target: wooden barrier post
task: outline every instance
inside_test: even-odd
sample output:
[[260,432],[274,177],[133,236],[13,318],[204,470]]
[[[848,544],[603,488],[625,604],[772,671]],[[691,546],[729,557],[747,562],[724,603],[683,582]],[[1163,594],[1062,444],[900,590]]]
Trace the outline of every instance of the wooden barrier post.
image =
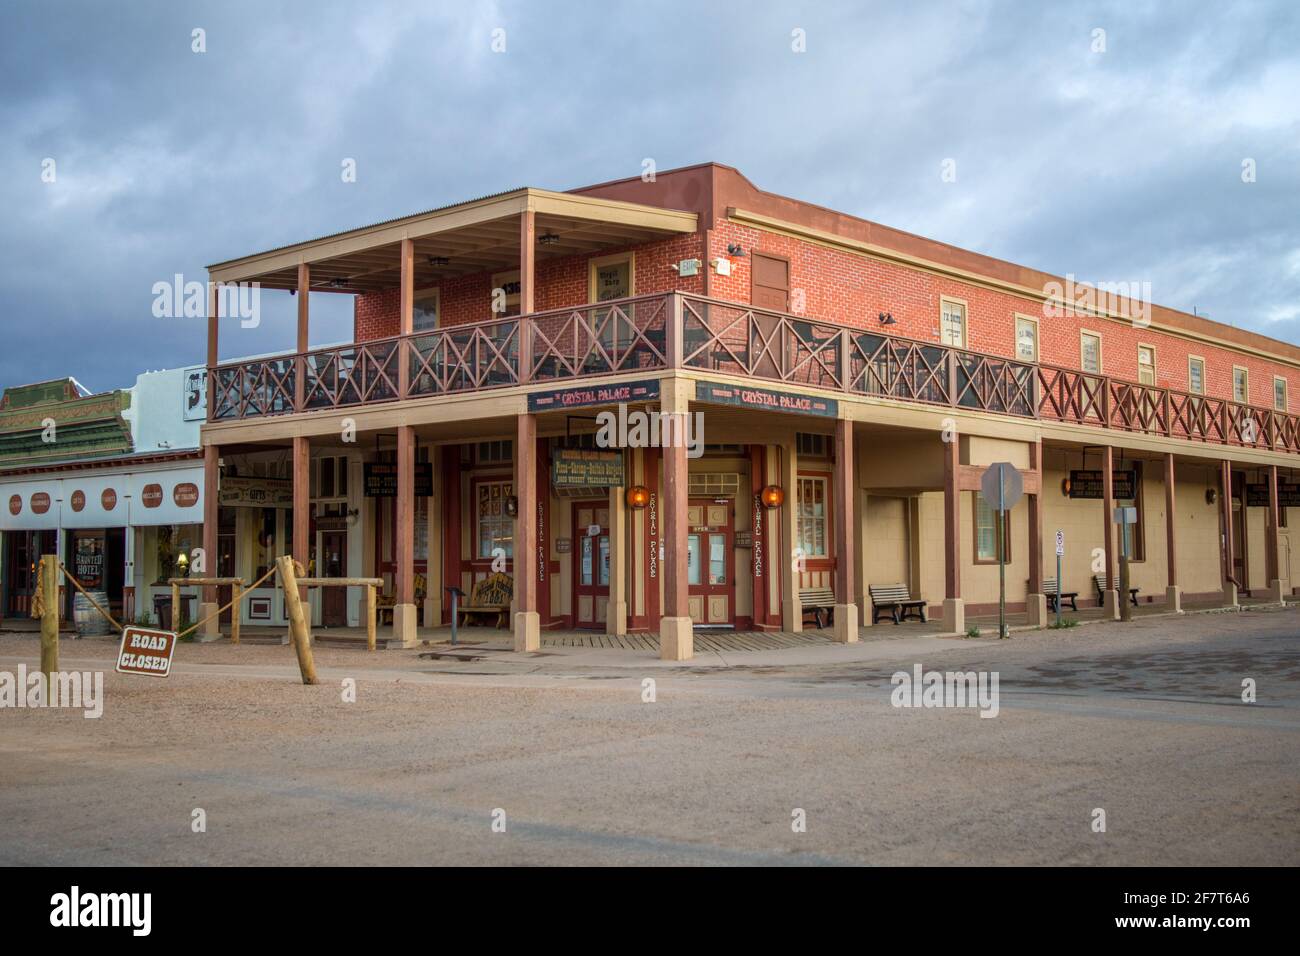
[[41,671],[45,676],[47,690],[54,673],[59,670],[59,646],[58,639],[59,617],[58,586],[58,555],[44,555],[41,559],[40,575],[41,597],[43,605],[41,619]]
[[310,643],[310,638],[302,604],[298,589],[298,583],[292,557],[287,555],[276,558],[287,612],[290,622],[290,629],[304,685],[314,685],[318,683]]
[[240,645],[240,619],[242,592],[241,582],[237,581],[232,584],[231,631],[231,641],[233,645]]
[[375,584],[368,584],[365,589],[365,607],[368,651],[376,651],[377,605],[377,596]]
[[181,628],[180,599],[180,585],[174,582],[171,585],[171,625],[170,630],[179,634]]

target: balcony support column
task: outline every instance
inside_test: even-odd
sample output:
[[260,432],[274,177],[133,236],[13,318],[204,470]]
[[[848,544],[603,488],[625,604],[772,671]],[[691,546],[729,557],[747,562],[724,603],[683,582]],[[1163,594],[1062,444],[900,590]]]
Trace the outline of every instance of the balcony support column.
[[1277,465],[1270,465],[1267,470],[1269,495],[1266,522],[1266,540],[1265,544],[1266,558],[1266,577],[1268,581],[1268,601],[1281,602],[1284,596],[1284,583],[1281,579],[1280,542],[1279,526],[1280,522],[1278,471]]
[[834,517],[835,577],[835,600],[832,629],[834,641],[841,643],[853,643],[858,641],[858,608],[855,595],[854,525],[858,518],[855,507],[856,496],[855,483],[853,421],[839,418],[836,422],[835,443],[835,512]]
[[395,539],[396,563],[395,588],[395,602],[393,618],[393,640],[403,647],[414,647],[417,642],[417,624],[418,618],[414,595],[414,542],[415,490],[414,484],[416,440],[413,425],[400,425],[397,429],[397,490]]
[[782,629],[791,632],[802,632],[803,613],[800,592],[805,564],[804,557],[796,558],[796,548],[801,547],[798,532],[798,449],[796,433],[790,432],[781,448],[780,483],[785,492],[785,499],[780,511],[781,519],[780,534],[783,550],[776,553],[774,564],[781,566],[781,605]]
[[[218,544],[219,470],[220,448],[215,445],[206,445],[204,450],[203,528],[202,532],[203,552],[203,565],[198,571],[199,576],[211,577],[218,574],[217,562]],[[203,586],[198,618],[202,620],[215,613],[220,605],[216,586]],[[204,627],[199,640],[214,640],[220,636],[220,620],[214,616]],[[133,550],[134,528],[127,528],[128,554]],[[177,611],[173,608],[173,623],[179,622]],[[231,613],[238,614],[240,609],[236,606]]]
[[519,652],[540,651],[540,618],[538,610],[537,499],[537,419],[535,414],[524,413],[517,416],[517,431],[514,455],[514,491],[517,501],[513,550],[513,573],[515,606],[514,625],[514,651]]
[[665,443],[662,452],[664,482],[661,513],[663,554],[664,608],[660,624],[660,657],[664,660],[681,661],[693,658],[693,626],[689,611],[688,546],[688,462],[685,441],[689,402],[675,380],[669,378],[661,402],[664,426],[671,422],[674,441]]
[[1114,548],[1113,516],[1114,510],[1114,496],[1113,473],[1114,462],[1113,447],[1108,445],[1103,448],[1103,556],[1104,572],[1107,588],[1101,596],[1105,619],[1118,620],[1120,615],[1119,597]]
[[306,353],[309,347],[309,316],[310,268],[307,263],[300,263],[298,267],[297,282],[297,323],[294,389],[294,411],[299,412],[305,410],[306,380]]
[[964,633],[964,603],[961,596],[960,551],[961,531],[960,511],[961,493],[959,487],[960,461],[960,440],[954,432],[944,443],[944,491],[945,599],[943,603],[943,613],[946,626],[952,633]]
[[[525,317],[535,311],[535,255],[536,249],[535,212],[528,208],[520,214],[520,314]],[[531,321],[526,322],[521,318],[518,328],[519,365],[518,379],[521,384],[531,380],[533,368],[533,338]]]
[[216,381],[215,370],[219,360],[219,329],[218,325],[219,311],[218,287],[209,281],[208,298],[208,306],[206,398],[206,421],[215,421]]
[[1222,543],[1222,576],[1223,606],[1237,607],[1239,583],[1235,579],[1235,549],[1232,504],[1232,483],[1231,462],[1226,459],[1221,461],[1220,474],[1221,493],[1220,498],[1220,516]]
[[[414,242],[410,239],[402,239],[400,246],[399,313],[399,335],[405,337],[413,332],[414,264]],[[410,379],[410,362],[405,351],[405,340],[398,343],[398,398],[405,399],[409,393]]]
[[[292,558],[302,567],[304,575],[311,575],[310,560],[310,440],[303,436],[292,437],[292,460],[291,465],[292,499],[291,523],[292,533]],[[303,603],[308,641],[311,641],[311,610],[307,604],[308,594],[306,587],[299,587],[299,598]],[[291,642],[293,632],[290,628]]]
[[1177,559],[1176,524],[1177,507],[1176,500],[1176,467],[1173,453],[1165,453],[1164,458],[1164,470],[1166,527],[1167,573],[1166,606],[1172,612],[1181,613],[1181,588],[1178,582]]
[[1037,478],[1035,485],[1039,490],[1035,493],[1026,495],[1028,512],[1028,590],[1026,604],[1028,624],[1041,627],[1047,625],[1047,599],[1043,589],[1043,530],[1042,443],[1040,439],[1029,444],[1029,469]]

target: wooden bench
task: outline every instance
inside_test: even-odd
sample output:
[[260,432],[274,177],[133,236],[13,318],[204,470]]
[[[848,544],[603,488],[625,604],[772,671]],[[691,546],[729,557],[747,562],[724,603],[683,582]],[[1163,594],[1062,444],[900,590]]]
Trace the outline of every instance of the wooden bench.
[[[1049,611],[1057,611],[1057,579],[1043,579],[1043,593],[1045,594]],[[1059,596],[1062,602],[1067,602],[1072,610],[1077,611],[1077,602],[1078,592],[1072,592],[1062,591]]]
[[508,621],[511,601],[513,596],[513,580],[511,576],[502,572],[498,572],[482,579],[476,583],[470,595],[468,603],[458,606],[459,624],[467,624],[471,618],[496,616],[496,628],[506,628]]
[[[1094,582],[1097,589],[1099,606],[1104,604],[1104,592],[1109,589],[1107,576],[1103,574],[1096,574],[1094,577]],[[1138,598],[1139,588],[1130,586],[1129,590],[1131,602],[1135,607],[1139,605]]]
[[823,628],[829,625],[832,621],[835,602],[833,591],[829,588],[807,588],[800,590],[799,594],[803,615],[805,619],[809,613],[814,614],[817,628]]
[[869,591],[872,603],[872,624],[878,623],[882,613],[889,613],[894,624],[899,624],[910,616],[914,616],[921,622],[927,622],[925,599],[911,599],[909,589],[901,583],[881,586],[869,585]]

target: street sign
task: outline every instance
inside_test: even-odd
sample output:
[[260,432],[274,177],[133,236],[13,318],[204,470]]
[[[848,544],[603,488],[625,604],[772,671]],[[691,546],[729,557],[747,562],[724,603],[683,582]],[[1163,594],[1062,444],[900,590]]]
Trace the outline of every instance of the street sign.
[[1065,552],[1064,547],[1064,531],[1059,529],[1056,532],[1056,554],[1059,556],[1063,556]]
[[129,626],[123,629],[116,672],[163,677],[168,676],[177,637],[176,632]]
[[981,479],[981,494],[991,507],[996,510],[1009,510],[1019,501],[1023,494],[1023,481],[1019,471],[1010,463],[998,462],[988,466]]

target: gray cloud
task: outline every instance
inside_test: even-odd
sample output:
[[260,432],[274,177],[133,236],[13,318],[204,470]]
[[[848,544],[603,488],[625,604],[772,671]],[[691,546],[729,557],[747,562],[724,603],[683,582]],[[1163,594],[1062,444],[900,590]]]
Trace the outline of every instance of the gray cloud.
[[[71,374],[95,389],[128,384],[139,370],[202,360],[203,321],[153,319],[151,285],[178,272],[201,280],[206,263],[518,185],[565,188],[638,173],[646,156],[663,168],[713,159],[737,166],[757,185],[1045,270],[1091,279],[1151,281],[1155,300],[1293,342],[1300,340],[1300,14],[1290,2],[1243,4],[1020,3],[743,5],[566,3],[20,3],[0,11],[0,239],[0,313],[5,321],[0,380],[6,384]],[[292,346],[292,298],[268,292],[261,328],[224,335],[223,354],[268,351]],[[350,298],[315,295],[313,342],[350,337]],[[491,30],[506,29],[507,53],[490,52]],[[356,184],[339,180],[345,156],[359,164]],[[41,161],[56,159],[58,182],[41,183]],[[194,27],[206,30],[208,53],[189,50]],[[807,53],[791,53],[791,30],[806,30]],[[1240,182],[1244,158],[1256,160],[1258,182]],[[940,162],[956,160],[957,182],[941,182]],[[1089,50],[1096,28],[1106,30],[1106,53]]]

